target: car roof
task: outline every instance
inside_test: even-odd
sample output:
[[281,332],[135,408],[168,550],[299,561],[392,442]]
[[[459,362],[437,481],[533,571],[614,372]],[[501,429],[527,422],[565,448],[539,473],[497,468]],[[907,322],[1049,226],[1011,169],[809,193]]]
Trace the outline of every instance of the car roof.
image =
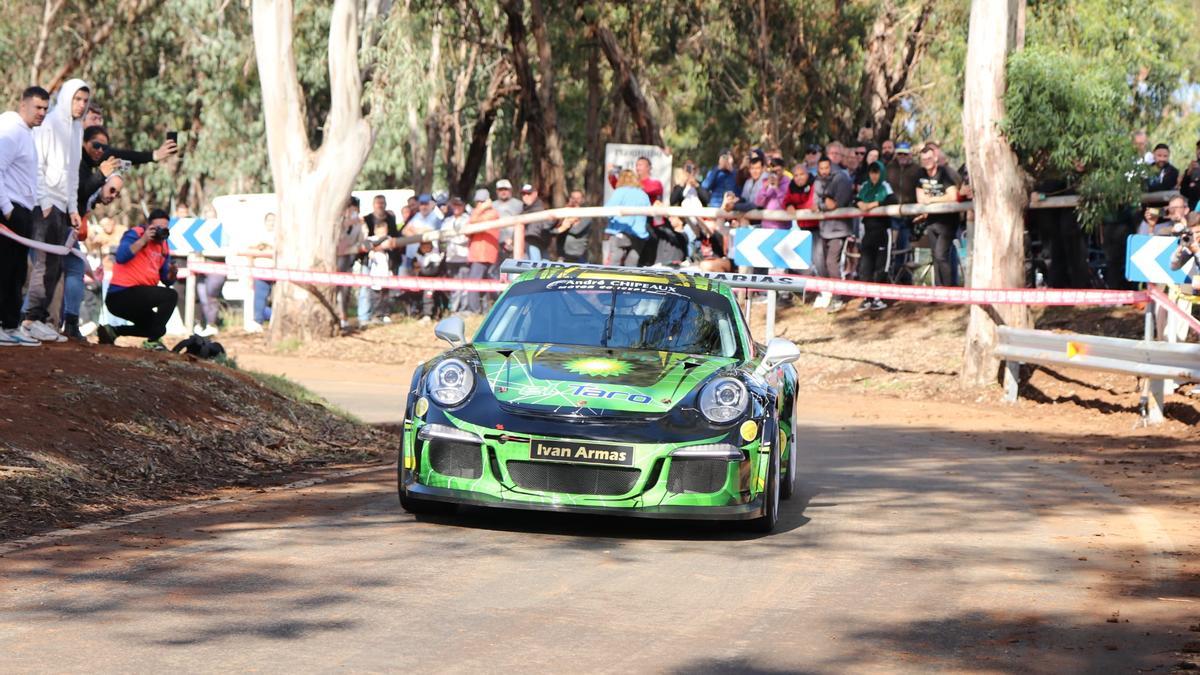
[[720,281],[684,272],[654,268],[625,269],[619,268],[599,269],[591,267],[556,266],[522,273],[513,283],[519,283],[528,281],[569,279],[623,280],[662,284],[673,287],[709,291],[727,296],[732,296],[728,286]]

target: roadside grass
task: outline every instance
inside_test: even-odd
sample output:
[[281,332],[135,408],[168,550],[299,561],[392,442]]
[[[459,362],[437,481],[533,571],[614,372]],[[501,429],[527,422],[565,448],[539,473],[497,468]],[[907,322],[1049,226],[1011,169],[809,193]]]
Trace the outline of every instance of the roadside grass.
[[[355,424],[364,425],[362,420],[348,411],[328,401],[302,385],[285,377],[248,369],[238,369],[263,385],[288,399],[320,406],[341,419]],[[237,368],[236,362],[229,358],[226,364],[233,368]]]

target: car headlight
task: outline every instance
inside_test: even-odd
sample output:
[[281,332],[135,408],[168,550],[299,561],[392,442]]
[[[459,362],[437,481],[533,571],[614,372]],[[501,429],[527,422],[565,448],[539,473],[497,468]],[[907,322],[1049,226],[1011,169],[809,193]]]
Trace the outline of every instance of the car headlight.
[[430,396],[438,403],[443,406],[450,407],[456,406],[466,400],[473,388],[474,378],[471,368],[462,360],[455,358],[450,358],[442,361],[435,366],[430,373],[428,381],[428,388]]
[[720,377],[707,384],[701,391],[699,398],[699,408],[703,415],[711,421],[720,424],[731,422],[744,414],[748,407],[749,399],[748,391],[743,383],[735,378],[727,377]]

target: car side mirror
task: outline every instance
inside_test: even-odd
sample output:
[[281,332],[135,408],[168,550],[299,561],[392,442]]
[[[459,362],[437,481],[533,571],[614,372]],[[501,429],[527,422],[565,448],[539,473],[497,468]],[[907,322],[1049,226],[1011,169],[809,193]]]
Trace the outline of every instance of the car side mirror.
[[789,340],[782,338],[773,338],[768,343],[765,354],[755,372],[756,376],[761,377],[771,370],[782,364],[794,362],[800,358],[800,352],[797,346]]
[[465,331],[465,325],[462,319],[456,316],[452,316],[439,321],[435,326],[434,331],[437,338],[445,340],[450,344],[453,349],[466,344]]

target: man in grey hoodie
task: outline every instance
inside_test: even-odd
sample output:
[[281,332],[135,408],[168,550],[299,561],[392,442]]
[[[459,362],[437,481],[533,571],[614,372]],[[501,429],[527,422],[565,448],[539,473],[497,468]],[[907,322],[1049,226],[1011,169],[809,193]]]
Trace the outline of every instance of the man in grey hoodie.
[[[35,240],[54,245],[64,245],[81,224],[77,198],[79,171],[82,149],[82,118],[88,107],[91,91],[83,80],[71,79],[64,84],[58,93],[55,105],[48,113],[43,124],[34,131],[34,141],[38,156],[38,185],[39,207],[34,209],[33,236]],[[33,268],[25,301],[23,326],[30,335],[44,342],[59,342],[67,339],[54,327],[58,321],[50,322],[49,306],[57,285],[63,274],[63,256],[35,250],[33,260]]]

